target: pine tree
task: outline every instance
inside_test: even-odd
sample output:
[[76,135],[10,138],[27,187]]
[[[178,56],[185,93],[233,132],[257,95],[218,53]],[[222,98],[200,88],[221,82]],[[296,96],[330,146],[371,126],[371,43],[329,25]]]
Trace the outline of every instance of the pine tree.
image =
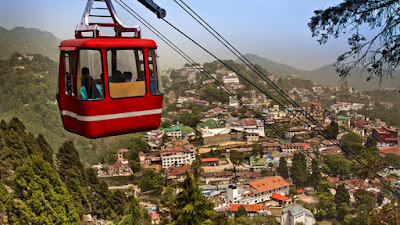
[[307,162],[305,157],[303,154],[299,153],[295,153],[293,156],[292,162],[292,166],[290,169],[290,178],[291,176],[293,182],[296,186],[297,187],[304,187],[308,178]]
[[347,190],[344,185],[345,184],[342,184],[337,187],[337,188],[335,196],[335,201],[336,205],[340,205],[342,203],[346,203],[348,206],[350,203],[350,196]]
[[188,171],[185,174],[185,180],[179,185],[183,190],[178,195],[176,199],[176,208],[180,211],[179,215],[174,224],[181,225],[196,225],[205,224],[206,221],[210,223],[210,218],[213,212],[213,204],[210,202],[203,196],[201,191],[198,187],[192,175]]
[[16,171],[15,177],[13,181],[14,185],[14,197],[12,214],[9,218],[12,225],[14,223],[19,224],[79,224],[80,220],[71,201],[70,195],[54,168],[47,162],[37,156],[32,156],[32,158],[26,160]]
[[144,223],[144,217],[143,212],[139,206],[138,202],[136,198],[132,196],[130,196],[128,206],[125,211],[125,215],[119,223],[119,225],[134,225],[132,224],[139,225],[143,225]]
[[315,191],[318,185],[321,181],[322,180],[322,176],[320,168],[317,160],[316,159],[312,159],[312,173],[309,178],[309,182],[314,188]]
[[277,171],[278,175],[279,175],[285,179],[288,179],[289,177],[289,172],[286,159],[284,158],[286,157],[281,157],[279,161],[279,165],[277,169]]

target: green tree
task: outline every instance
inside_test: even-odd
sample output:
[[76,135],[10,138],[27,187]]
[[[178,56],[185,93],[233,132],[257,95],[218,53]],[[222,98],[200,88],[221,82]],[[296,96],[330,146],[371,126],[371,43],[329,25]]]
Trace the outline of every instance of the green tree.
[[246,208],[242,205],[241,204],[238,208],[238,210],[239,211],[235,212],[235,218],[243,217],[244,215],[244,217],[247,216],[247,212]]
[[343,177],[348,176],[351,172],[351,162],[344,157],[343,155],[339,154],[333,154],[329,155],[325,155],[323,159],[325,165],[324,169],[326,170],[324,172],[328,174],[329,175],[337,176],[341,176]]
[[298,187],[303,188],[306,183],[308,179],[309,174],[308,173],[307,167],[307,163],[306,159],[304,155],[300,153],[295,153],[293,156],[292,162],[292,166],[290,169],[290,177],[291,177],[294,184]]
[[138,202],[136,198],[135,197],[131,195],[129,198],[129,202],[127,207],[125,211],[125,215],[122,219],[118,224],[121,225],[133,225],[131,224],[140,225],[144,225],[145,223],[144,214],[140,207]]
[[[7,190],[5,186],[1,181],[0,184],[0,216],[2,212],[5,212],[7,207],[12,199]],[[0,221],[1,223],[1,219]]]
[[362,189],[358,189],[355,193],[354,195],[356,202],[357,206],[365,205],[367,211],[370,211],[375,207],[376,203],[376,198],[374,193],[372,192],[366,191]]
[[241,165],[245,160],[244,156],[245,156],[244,152],[239,151],[235,150],[231,150],[230,153],[230,158],[231,162],[235,165]]
[[277,171],[278,175],[279,175],[285,179],[288,179],[289,177],[289,172],[286,159],[282,156],[283,157],[280,157],[279,161],[279,165],[277,169]]
[[312,172],[309,178],[309,182],[314,188],[315,191],[317,187],[320,182],[321,182],[322,178],[321,169],[320,169],[318,161],[316,159],[312,159]]
[[166,183],[165,179],[161,174],[154,171],[150,169],[147,169],[142,172],[142,176],[140,182],[139,181],[139,186],[142,192],[153,191],[154,191],[154,195],[160,195]]
[[[350,203],[350,196],[347,190],[344,185],[345,184],[341,184],[337,187],[335,197],[335,202],[338,206],[339,205],[342,203],[346,203],[348,206]],[[344,215],[343,218],[344,220]]]
[[260,156],[262,154],[263,150],[262,146],[260,144],[256,143],[251,146],[252,148],[252,155],[255,156]]
[[333,217],[336,213],[336,205],[334,202],[334,196],[329,192],[324,192],[320,194],[319,193],[318,197],[320,200],[318,204],[316,206],[317,213],[316,214],[316,218],[320,220],[325,219],[333,218]]
[[[397,10],[400,6],[399,1],[384,0],[386,1],[361,1],[345,0],[338,5],[319,10],[314,11],[315,14],[308,25],[312,33],[312,37],[317,36],[320,44],[325,44],[330,38],[337,38],[343,35],[349,36],[348,43],[351,49],[339,56],[337,60],[337,70],[340,76],[345,77],[349,74],[352,69],[361,67],[369,73],[367,80],[372,78],[376,75],[381,79],[385,76],[392,73],[400,64],[400,40],[396,38],[400,33],[399,29],[400,17]],[[367,27],[375,32],[372,36],[361,33],[367,29],[362,28]]]
[[191,167],[192,168],[194,177],[196,180],[197,181],[200,176],[200,174],[204,171],[201,166],[202,164],[202,163],[200,159],[200,155],[196,155],[196,159],[192,162]]
[[290,196],[295,197],[293,196],[298,195],[298,192],[296,187],[291,187],[289,190],[289,192]]
[[14,195],[13,212],[14,216],[10,217],[11,223],[24,224],[80,224],[80,220],[71,201],[71,198],[65,186],[52,166],[47,162],[37,156],[33,156],[31,159],[27,159],[17,170],[13,181],[14,185]]
[[185,172],[185,180],[178,185],[183,189],[178,195],[176,199],[176,207],[179,211],[179,215],[173,224],[186,225],[199,224],[203,224],[210,223],[210,218],[213,212],[213,204],[206,199],[202,194],[201,191],[196,184],[194,178],[189,172]]
[[400,169],[400,156],[396,154],[392,153],[387,153],[389,154],[386,154],[384,158],[384,162],[388,165],[392,166],[398,169],[399,167]]
[[344,147],[356,155],[360,155],[363,151],[365,149],[363,143],[363,138],[359,135],[355,133],[351,132],[342,136],[341,140]]
[[343,203],[340,203],[337,208],[337,217],[336,217],[338,221],[343,222],[347,214],[348,215],[350,213],[348,203],[347,205],[344,201]]
[[326,130],[332,135],[336,138],[339,133],[339,126],[335,121],[331,121],[330,125],[327,126]]

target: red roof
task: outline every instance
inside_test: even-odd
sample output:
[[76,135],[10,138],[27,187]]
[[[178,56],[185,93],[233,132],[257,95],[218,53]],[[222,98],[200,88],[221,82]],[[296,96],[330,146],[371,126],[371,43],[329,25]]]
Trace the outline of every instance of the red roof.
[[127,149],[122,149],[118,151],[119,154],[123,153],[121,154],[126,153],[127,153],[131,151]]
[[220,160],[217,158],[204,158],[200,160],[203,162],[215,162]]
[[189,165],[185,165],[181,167],[173,167],[173,166],[166,169],[165,170],[165,174],[170,175],[168,176],[175,175],[181,175],[185,173],[185,172],[189,170],[190,171],[192,171],[191,167]]
[[286,201],[290,200],[290,198],[279,194],[277,193],[273,193],[271,196],[271,198],[276,199],[282,201]]
[[238,211],[238,209],[241,205],[242,206],[246,209],[247,212],[256,212],[260,210],[265,210],[269,208],[264,204],[231,204],[229,210],[229,211],[234,212]]
[[241,120],[241,124],[249,126],[257,125],[256,121],[254,119],[250,118],[246,118]]
[[379,154],[383,157],[388,154],[391,153],[395,154],[400,155],[400,148],[397,146],[385,146],[383,147],[378,147],[379,151]]
[[249,183],[249,184],[259,192],[264,192],[287,186],[290,186],[291,184],[283,178],[279,177],[272,177],[268,178],[253,182]]
[[321,106],[323,104],[316,102],[310,102],[311,105],[317,106]]

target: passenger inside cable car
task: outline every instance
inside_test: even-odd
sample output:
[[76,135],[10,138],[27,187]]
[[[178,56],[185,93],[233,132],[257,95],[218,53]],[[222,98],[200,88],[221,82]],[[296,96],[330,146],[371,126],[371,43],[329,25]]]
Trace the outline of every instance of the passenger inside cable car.
[[79,50],[79,64],[81,69],[78,70],[77,83],[77,90],[79,90],[77,96],[78,100],[100,100],[104,99],[104,80],[102,75],[103,73],[101,66],[101,56],[100,51],[94,50]]

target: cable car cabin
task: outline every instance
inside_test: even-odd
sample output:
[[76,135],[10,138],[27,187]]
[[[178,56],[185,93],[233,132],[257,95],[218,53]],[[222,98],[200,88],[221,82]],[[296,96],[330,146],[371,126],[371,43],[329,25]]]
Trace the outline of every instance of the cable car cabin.
[[155,129],[160,126],[163,98],[161,81],[158,71],[157,64],[156,43],[151,40],[142,39],[135,37],[122,37],[100,38],[82,38],[63,41],[60,46],[59,89],[57,99],[64,127],[68,131],[90,138],[96,138]]

